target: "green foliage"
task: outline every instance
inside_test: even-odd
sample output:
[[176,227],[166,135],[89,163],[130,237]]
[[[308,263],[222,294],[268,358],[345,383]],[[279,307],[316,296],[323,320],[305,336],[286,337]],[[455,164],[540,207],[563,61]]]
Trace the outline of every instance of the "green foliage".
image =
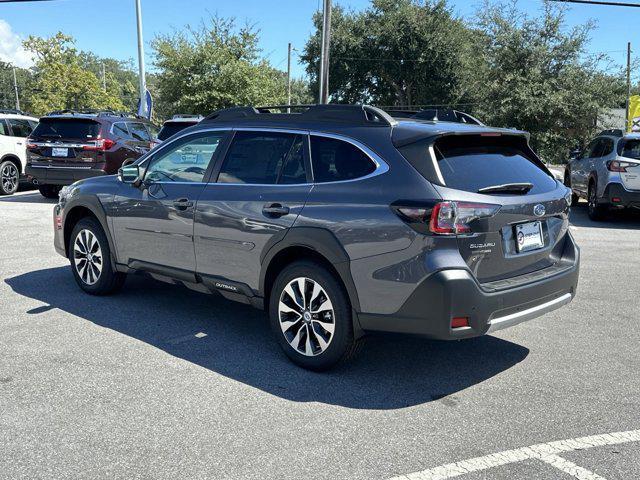
[[[332,14],[332,29],[330,67],[330,90],[333,101],[351,103],[364,101],[381,105],[409,105],[455,103],[464,99],[463,81],[465,74],[464,60],[470,41],[470,33],[462,21],[456,18],[445,0],[372,0],[370,7],[361,12],[352,12],[336,6]],[[312,80],[314,95],[317,90],[317,76],[319,61],[322,18],[319,14],[314,17],[316,32],[307,42],[302,59],[307,65],[307,72]]]
[[248,25],[237,29],[233,19],[228,20],[217,17],[211,17],[208,25],[203,24],[199,29],[186,28],[173,34],[157,36],[152,43],[155,53],[155,65],[158,70],[152,86],[162,100],[158,108],[161,117],[175,113],[207,114],[218,109],[239,105],[260,105],[283,103],[286,99],[286,85],[281,72],[272,67],[266,60],[260,58],[258,46],[258,32]]
[[25,99],[25,107],[35,115],[41,115],[53,110],[64,109],[106,109],[123,110],[125,106],[121,99],[121,87],[115,78],[110,79],[106,93],[102,87],[102,83],[96,74],[86,68],[87,64],[82,61],[84,57],[74,48],[73,38],[59,32],[51,38],[43,38],[30,36],[24,43],[25,48],[35,55],[35,65],[32,70],[32,76],[27,88],[30,93]]
[[564,10],[546,2],[540,16],[532,17],[519,12],[516,2],[491,4],[487,2],[478,12],[478,27],[482,34],[477,36],[478,63],[472,88],[477,106],[475,113],[488,124],[522,129],[531,133],[533,147],[548,161],[560,161],[575,144],[583,143],[595,133],[595,119],[605,108],[623,105],[625,100],[625,85],[622,75],[606,75],[603,67],[611,68],[605,56],[588,56],[585,51],[593,24],[588,24],[566,31]]

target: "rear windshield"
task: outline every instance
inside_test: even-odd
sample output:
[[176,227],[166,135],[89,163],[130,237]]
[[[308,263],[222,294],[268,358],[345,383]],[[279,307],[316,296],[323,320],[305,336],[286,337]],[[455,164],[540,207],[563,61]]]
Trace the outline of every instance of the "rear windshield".
[[619,148],[619,155],[625,157],[633,159],[640,159],[640,139],[632,139],[630,140],[624,140],[621,144]]
[[75,119],[49,119],[45,118],[41,120],[32,133],[32,137],[52,138],[61,139],[94,139],[100,134],[100,124],[91,120]]
[[556,188],[556,181],[521,150],[514,141],[510,142],[504,139],[486,138],[445,137],[434,145],[438,165],[446,186],[455,189],[471,192],[477,192],[481,189],[494,186],[518,183],[530,183],[534,186],[527,192],[531,194],[545,193]]
[[182,130],[186,129],[186,128],[196,124],[197,123],[185,122],[166,122],[163,126],[158,134],[157,138],[163,141]]

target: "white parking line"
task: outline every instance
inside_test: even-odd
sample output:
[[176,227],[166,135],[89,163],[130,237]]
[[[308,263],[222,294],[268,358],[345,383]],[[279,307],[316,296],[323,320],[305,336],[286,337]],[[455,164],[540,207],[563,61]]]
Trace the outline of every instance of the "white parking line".
[[640,441],[640,430],[632,430],[557,441],[524,447],[448,464],[425,470],[395,477],[389,480],[443,480],[460,476],[473,472],[484,470],[529,459],[536,459],[544,462],[578,479],[585,480],[605,480],[604,478],[561,457],[557,454],[572,451],[604,446]]

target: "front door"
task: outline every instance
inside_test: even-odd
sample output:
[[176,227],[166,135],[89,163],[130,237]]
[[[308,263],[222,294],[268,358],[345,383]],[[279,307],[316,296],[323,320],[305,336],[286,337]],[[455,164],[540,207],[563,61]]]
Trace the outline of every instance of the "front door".
[[220,131],[211,131],[193,134],[169,143],[143,162],[140,169],[144,171],[141,185],[137,187],[122,183],[115,196],[112,210],[113,226],[119,261],[133,267],[161,272],[166,270],[168,274],[183,273],[188,279],[195,270],[195,257],[193,239],[193,225],[195,205],[204,188],[206,180],[215,161],[216,152],[227,133]]
[[292,226],[303,207],[312,187],[309,166],[307,132],[259,131],[236,131],[218,175],[205,188],[198,201],[194,234],[198,273],[205,277],[213,277],[247,285],[257,290],[262,255],[273,243],[284,236],[288,228]]

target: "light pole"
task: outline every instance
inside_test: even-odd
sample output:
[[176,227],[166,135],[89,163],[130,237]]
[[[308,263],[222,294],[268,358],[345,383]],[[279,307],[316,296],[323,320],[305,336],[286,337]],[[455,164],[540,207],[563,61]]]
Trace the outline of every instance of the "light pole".
[[331,0],[323,0],[323,21],[321,45],[320,72],[319,75],[319,103],[324,104],[328,103],[329,71],[330,43],[331,27]]
[[138,56],[139,62],[139,89],[140,103],[139,114],[144,117],[148,116],[146,97],[146,82],[145,75],[144,50],[142,28],[142,21],[140,0],[135,0],[136,9],[137,27]]
[[14,84],[15,98],[16,110],[20,111],[20,106],[18,88],[17,84],[16,69],[17,68],[13,67],[13,78]]

